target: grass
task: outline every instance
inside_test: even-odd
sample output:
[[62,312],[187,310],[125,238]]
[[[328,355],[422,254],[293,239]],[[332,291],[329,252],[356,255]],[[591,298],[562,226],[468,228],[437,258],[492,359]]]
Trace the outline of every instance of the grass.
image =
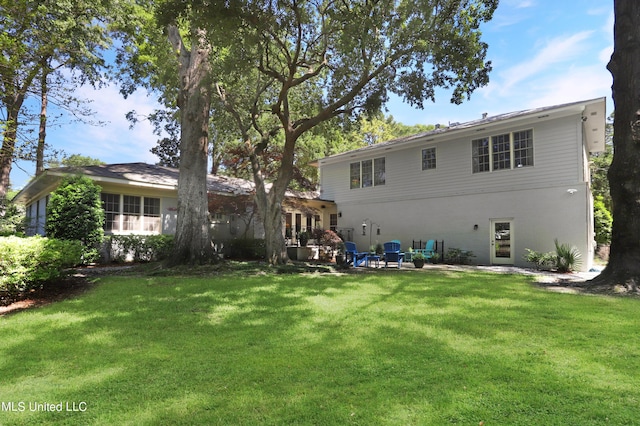
[[[636,424],[640,399],[640,351],[638,299],[560,294],[537,288],[524,276],[466,272],[384,272],[346,275],[312,274],[224,273],[208,277],[168,276],[122,276],[102,278],[98,286],[80,297],[0,319],[0,424],[192,425],[196,424],[271,425],[436,425],[451,424],[474,425],[567,425]],[[35,403],[57,404],[63,402],[63,411],[30,411]],[[79,408],[85,411],[66,411],[66,405]]]

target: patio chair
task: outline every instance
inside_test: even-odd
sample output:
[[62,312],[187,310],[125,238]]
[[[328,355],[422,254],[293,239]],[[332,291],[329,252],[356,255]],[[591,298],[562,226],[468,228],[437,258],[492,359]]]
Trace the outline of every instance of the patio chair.
[[394,241],[384,243],[384,252],[385,268],[388,267],[388,262],[393,262],[397,263],[397,267],[400,268],[404,259],[405,255],[404,253],[400,251],[400,243],[395,241]]
[[425,258],[425,259],[429,259],[434,256],[433,255],[435,251],[435,241],[433,240],[428,240],[425,245],[425,249],[418,249],[413,251],[418,252],[419,252],[423,254]]
[[368,253],[366,252],[358,252],[355,242],[345,241],[345,255],[347,264],[353,264],[354,267],[357,267],[363,264],[365,264]]

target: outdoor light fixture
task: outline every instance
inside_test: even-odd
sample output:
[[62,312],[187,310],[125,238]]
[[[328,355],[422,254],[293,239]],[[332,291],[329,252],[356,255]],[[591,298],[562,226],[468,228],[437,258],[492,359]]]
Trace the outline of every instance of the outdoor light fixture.
[[366,236],[366,231],[367,225],[364,221],[362,224],[362,235],[365,236]]
[[479,227],[478,224],[475,224],[473,228],[474,230],[478,230]]

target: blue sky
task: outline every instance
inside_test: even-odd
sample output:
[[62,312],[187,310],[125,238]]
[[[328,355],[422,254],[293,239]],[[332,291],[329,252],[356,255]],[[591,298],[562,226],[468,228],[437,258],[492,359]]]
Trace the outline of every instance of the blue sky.
[[[389,112],[397,121],[407,124],[447,124],[451,122],[464,122],[480,118],[484,112],[492,115],[607,96],[607,115],[612,112],[611,90],[612,78],[606,67],[613,50],[613,1],[583,0],[576,2],[557,0],[501,0],[492,21],[482,27],[484,41],[489,44],[488,56],[493,65],[489,84],[475,92],[469,101],[459,105],[449,104],[450,93],[444,89],[436,93],[436,103],[426,104],[423,110],[416,109],[393,97],[387,106]],[[49,130],[47,136],[48,143],[70,154],[79,154],[101,159],[106,163],[139,162],[156,163],[157,159],[149,150],[155,145],[157,138],[148,124],[141,122],[131,130],[124,114],[134,109],[141,114],[150,113],[156,106],[154,99],[141,90],[125,100],[112,85],[97,91],[87,87],[78,88],[76,95],[92,100],[92,107],[96,114],[94,119],[108,123],[103,127],[75,124]],[[11,178],[13,188],[18,189],[25,185],[34,173],[35,165],[21,162],[14,165]]]

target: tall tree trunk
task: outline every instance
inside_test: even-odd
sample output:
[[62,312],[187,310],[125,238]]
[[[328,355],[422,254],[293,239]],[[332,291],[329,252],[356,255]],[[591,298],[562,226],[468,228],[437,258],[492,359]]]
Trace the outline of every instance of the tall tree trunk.
[[283,230],[282,201],[284,197],[277,196],[272,187],[269,193],[265,193],[263,197],[257,197],[257,205],[260,218],[263,224],[265,235],[266,261],[273,265],[286,264],[289,260],[287,254]]
[[287,254],[282,211],[282,206],[288,186],[293,174],[294,149],[298,134],[288,124],[285,129],[285,144],[278,174],[268,193],[266,192],[260,166],[256,154],[250,156],[253,169],[254,181],[256,185],[256,202],[260,217],[263,223],[265,235],[266,257],[268,262],[273,265],[287,263],[289,259]]
[[41,85],[41,110],[39,124],[38,142],[36,152],[36,176],[40,175],[44,170],[44,156],[46,136],[47,117],[48,95],[48,75],[47,71],[48,67],[46,63],[42,66]]
[[613,78],[613,97],[615,109],[613,142],[614,148],[613,160],[608,173],[613,207],[613,223],[610,256],[607,268],[591,283],[612,286],[621,286],[628,291],[638,292],[640,281],[640,3],[636,0],[614,0],[615,23],[614,28],[614,51],[608,66]]
[[7,119],[3,134],[2,148],[0,150],[0,199],[4,199],[8,191],[10,184],[10,173],[11,173],[17,135],[19,110],[22,103],[20,102],[19,106],[14,105],[9,107],[7,110]]
[[181,125],[180,160],[178,190],[178,212],[176,228],[174,251],[171,262],[175,264],[189,264],[204,263],[212,260],[212,251],[209,228],[207,185],[208,136],[209,114],[211,103],[211,88],[209,80],[210,67],[209,58],[211,50],[202,30],[192,29],[193,38],[190,51],[185,48],[178,30],[175,26],[168,26],[168,39],[179,56],[179,74],[181,84],[178,103],[180,109]]

